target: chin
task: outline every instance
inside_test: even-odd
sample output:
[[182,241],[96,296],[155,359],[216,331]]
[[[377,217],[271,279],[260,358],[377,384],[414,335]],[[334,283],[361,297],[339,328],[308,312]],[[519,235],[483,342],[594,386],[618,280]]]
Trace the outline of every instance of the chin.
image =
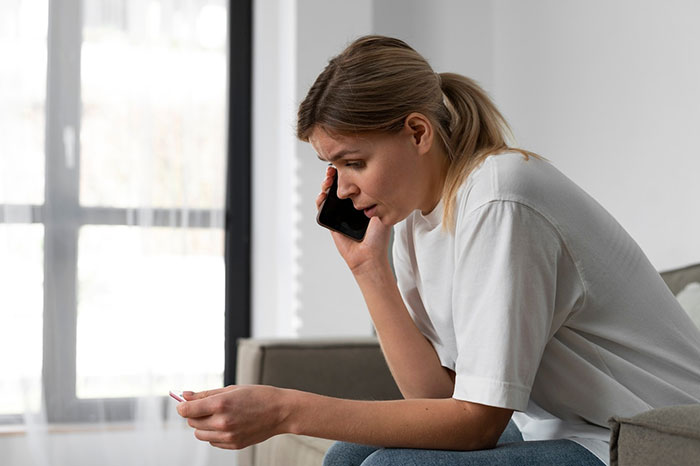
[[408,216],[406,216],[402,218],[394,218],[387,216],[377,216],[382,224],[388,227],[391,227],[399,223],[407,217]]

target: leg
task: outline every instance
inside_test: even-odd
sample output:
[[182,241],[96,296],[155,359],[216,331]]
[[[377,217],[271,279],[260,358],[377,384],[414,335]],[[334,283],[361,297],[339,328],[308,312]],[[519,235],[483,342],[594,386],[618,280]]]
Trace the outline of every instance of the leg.
[[499,439],[497,445],[508,443],[517,442],[522,442],[523,438],[521,433],[518,429],[515,423],[511,420],[506,427],[506,428]]
[[326,453],[323,462],[323,466],[360,466],[366,458],[378,449],[378,447],[374,447],[344,442],[335,442]]
[[411,449],[380,449],[368,456],[361,466],[489,466],[493,465],[506,466],[603,466],[602,462],[594,455],[582,446],[570,440],[551,440],[549,441],[524,441],[499,444],[496,448],[489,450],[467,451],[423,450]]

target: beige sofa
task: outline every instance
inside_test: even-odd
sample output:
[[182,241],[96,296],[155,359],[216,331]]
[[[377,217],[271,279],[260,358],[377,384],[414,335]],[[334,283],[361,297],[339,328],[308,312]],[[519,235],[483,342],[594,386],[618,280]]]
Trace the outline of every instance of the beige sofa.
[[[239,341],[237,384],[263,384],[296,389],[332,396],[355,399],[399,399],[401,395],[390,374],[376,339],[371,338],[337,339],[266,340],[246,339]],[[700,464],[700,404],[689,407],[659,409],[630,419],[611,419],[611,464],[640,466],[661,464],[668,465]],[[321,465],[323,456],[332,441],[301,436],[281,435],[239,452],[238,465],[243,466],[304,466]],[[700,282],[700,264],[661,274],[671,290],[675,295],[689,283]]]
[[[238,345],[237,384],[262,384],[295,389],[342,398],[375,400],[400,399],[401,395],[389,371],[376,338],[354,338],[350,339],[316,339],[264,340],[246,339],[240,340]],[[295,435],[279,435],[255,446],[239,451],[238,466],[272,466],[321,465],[324,453],[333,442],[327,440]]]

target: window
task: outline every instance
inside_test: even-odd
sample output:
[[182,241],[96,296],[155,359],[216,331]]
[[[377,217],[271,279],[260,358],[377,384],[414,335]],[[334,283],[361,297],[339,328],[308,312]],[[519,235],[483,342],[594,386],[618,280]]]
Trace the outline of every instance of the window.
[[0,3],[0,52],[0,100],[0,123],[5,141],[0,156],[0,276],[2,286],[0,316],[5,323],[0,331],[0,351],[14,356],[0,374],[0,417],[10,422],[28,409],[38,410],[42,382],[49,421],[86,421],[99,415],[111,420],[127,419],[130,397],[160,395],[175,387],[194,389],[221,385],[224,367],[225,268],[224,260],[226,176],[227,34],[228,3],[224,0],[167,0],[139,2],[124,0],[88,0],[82,1],[15,0]]

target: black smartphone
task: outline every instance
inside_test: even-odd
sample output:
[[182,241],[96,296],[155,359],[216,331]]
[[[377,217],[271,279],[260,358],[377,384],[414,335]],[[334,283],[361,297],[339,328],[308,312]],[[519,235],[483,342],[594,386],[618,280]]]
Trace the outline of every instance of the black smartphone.
[[363,240],[370,220],[362,211],[355,209],[352,202],[349,198],[341,199],[337,198],[337,190],[338,176],[336,171],[333,179],[333,183],[324,202],[318,212],[317,219],[318,224],[331,230],[341,233],[354,240],[359,242]]

